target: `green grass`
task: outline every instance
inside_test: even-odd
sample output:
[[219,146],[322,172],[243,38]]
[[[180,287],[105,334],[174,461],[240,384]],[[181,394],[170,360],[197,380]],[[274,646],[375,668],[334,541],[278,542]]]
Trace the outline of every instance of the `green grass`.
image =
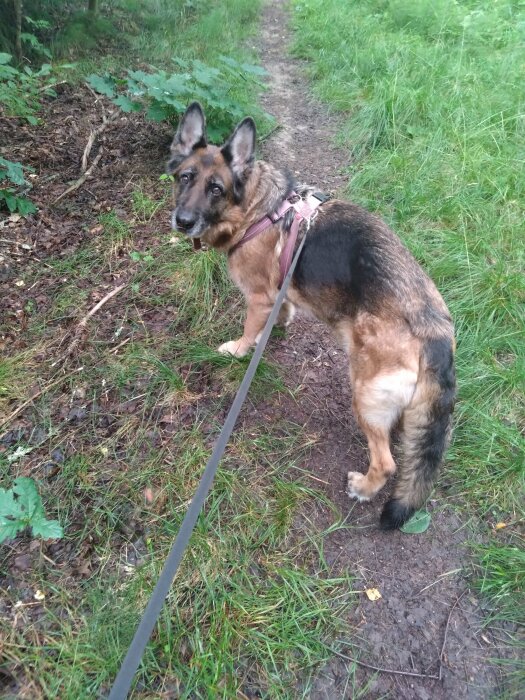
[[[524,381],[525,377],[525,247],[522,236],[525,219],[525,180],[522,176],[525,147],[525,95],[522,86],[525,46],[523,42],[525,7],[517,2],[372,0],[342,3],[337,0],[302,0],[294,2],[295,53],[306,59],[314,90],[333,110],[341,113],[342,127],[337,139],[348,155],[347,197],[382,215],[392,225],[438,285],[454,317],[457,334],[458,401],[455,418],[455,432],[441,480],[457,503],[492,522],[523,519],[525,511]],[[478,550],[484,572],[479,589],[495,601],[504,617],[523,624],[517,596],[523,593],[523,550],[518,540],[513,548],[490,544]]]
[[410,3],[403,0],[338,3],[309,0],[295,4],[296,52],[307,59],[317,93],[335,109],[344,112],[341,141],[348,154],[348,197],[383,215],[391,223],[436,282],[452,312],[456,324],[458,344],[457,357],[459,394],[454,442],[450,450],[444,479],[453,480],[457,489],[483,510],[494,508],[506,513],[523,512],[525,471],[522,410],[525,357],[524,351],[525,251],[523,240],[525,181],[521,176],[525,143],[524,96],[520,81],[525,54],[521,31],[525,10],[518,2],[447,1]]

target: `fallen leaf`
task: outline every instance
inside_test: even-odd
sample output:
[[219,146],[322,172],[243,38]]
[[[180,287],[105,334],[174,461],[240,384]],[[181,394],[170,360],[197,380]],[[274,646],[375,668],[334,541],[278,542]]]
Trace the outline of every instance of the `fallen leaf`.
[[403,533],[410,534],[419,534],[425,532],[430,525],[431,517],[430,513],[421,510],[414,513],[414,514],[400,529]]
[[495,528],[493,529],[498,530],[503,529],[507,527],[507,524],[503,522],[498,522],[495,526]]
[[14,283],[16,287],[21,287],[25,286],[25,284],[24,280],[18,280]]
[[37,590],[34,595],[35,600],[40,601],[44,600],[45,599],[45,595],[41,590]]
[[374,588],[368,588],[370,589],[365,589],[365,593],[370,601],[376,601],[382,598],[382,596],[378,589]]

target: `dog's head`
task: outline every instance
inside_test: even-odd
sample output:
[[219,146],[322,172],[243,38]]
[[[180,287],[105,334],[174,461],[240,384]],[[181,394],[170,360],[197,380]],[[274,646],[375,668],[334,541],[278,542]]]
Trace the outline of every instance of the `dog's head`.
[[168,173],[174,175],[174,208],[172,214],[172,227],[194,238],[203,237],[207,243],[219,247],[226,246],[243,216],[242,203],[247,181],[253,166],[256,135],[255,123],[250,117],[243,119],[223,146],[219,147],[207,143],[205,118],[201,106],[196,102],[190,104],[182,118],[171,146],[171,156],[167,166]]

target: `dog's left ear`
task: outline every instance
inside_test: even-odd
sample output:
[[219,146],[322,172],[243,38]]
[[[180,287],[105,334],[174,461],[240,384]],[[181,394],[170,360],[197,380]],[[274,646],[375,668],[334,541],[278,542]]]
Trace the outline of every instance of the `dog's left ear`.
[[194,102],[189,105],[180,122],[171,146],[171,156],[167,166],[168,174],[172,174],[183,160],[191,154],[191,152],[197,148],[206,147],[207,143],[205,117],[201,106],[198,102]]
[[256,140],[256,128],[254,120],[251,117],[247,117],[240,122],[231,136],[221,149],[222,154],[226,161],[231,167],[235,176],[242,179],[247,170],[252,164],[254,159]]

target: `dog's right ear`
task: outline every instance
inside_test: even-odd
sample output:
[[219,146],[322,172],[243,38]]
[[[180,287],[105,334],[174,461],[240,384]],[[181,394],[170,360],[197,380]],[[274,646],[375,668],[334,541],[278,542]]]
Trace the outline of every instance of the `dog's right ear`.
[[167,166],[167,170],[168,174],[172,174],[184,159],[190,155],[194,149],[207,146],[206,125],[204,114],[201,106],[198,102],[194,102],[189,105],[180,122],[171,146],[171,156]]

